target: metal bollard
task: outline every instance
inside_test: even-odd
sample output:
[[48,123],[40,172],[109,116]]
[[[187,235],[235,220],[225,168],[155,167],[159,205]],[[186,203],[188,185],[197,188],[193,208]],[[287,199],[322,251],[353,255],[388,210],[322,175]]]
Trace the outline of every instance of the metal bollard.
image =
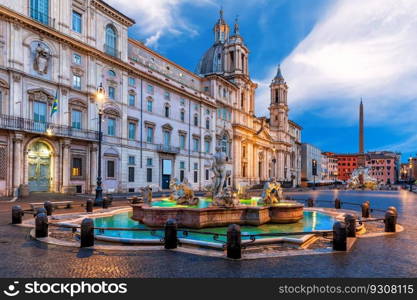
[[177,248],[178,244],[177,233],[177,224],[175,219],[170,219],[166,222],[165,227],[165,232],[164,245],[165,249],[173,249]]
[[241,257],[241,251],[242,247],[241,238],[241,230],[239,225],[234,224],[230,224],[228,227],[227,234],[227,257],[233,259],[240,259]]
[[385,221],[384,219],[385,227],[385,232],[396,232],[396,226],[397,216],[395,211],[393,210],[388,209],[385,214]]
[[19,207],[18,205],[12,207],[12,224],[21,224],[22,222],[22,218],[24,214],[23,210],[20,205]]
[[45,203],[44,201],[44,207],[46,211],[47,216],[51,216],[53,211],[53,205],[50,201],[46,201]]
[[308,198],[307,202],[307,206],[310,207],[314,207],[314,202],[313,198]]
[[102,208],[105,209],[109,207],[108,202],[109,204],[108,199],[107,197],[104,197],[102,203]]
[[334,201],[335,209],[341,209],[341,202],[339,198],[336,198]]
[[44,213],[38,213],[36,217],[35,224],[35,237],[37,238],[41,238],[48,237],[48,218],[46,214]]
[[88,199],[86,202],[86,211],[87,213],[91,213],[93,212],[93,208],[94,202],[92,199]]
[[39,214],[44,213],[46,216],[47,212],[46,209],[43,207],[39,207],[41,208],[37,208],[35,211],[34,216],[35,217]]
[[353,215],[349,215],[349,214],[345,216],[345,221],[346,227],[347,237],[356,237],[356,219]]
[[333,250],[338,251],[346,251],[347,249],[347,237],[346,224],[343,222],[339,221],[334,223],[333,228]]
[[86,247],[90,247],[94,246],[94,223],[92,219],[90,218],[86,218],[82,221],[81,226],[81,241],[80,246],[81,248]]
[[362,217],[365,218],[369,218],[370,216],[370,206],[369,201],[364,201],[366,202],[363,202],[361,206],[362,212]]

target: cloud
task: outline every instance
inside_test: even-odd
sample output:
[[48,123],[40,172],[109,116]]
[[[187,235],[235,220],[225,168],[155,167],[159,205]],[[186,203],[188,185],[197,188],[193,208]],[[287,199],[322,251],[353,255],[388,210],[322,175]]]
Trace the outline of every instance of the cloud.
[[[300,114],[307,111],[318,110],[323,118],[337,119],[339,123],[347,125],[356,122],[359,99],[363,97],[365,105],[367,124],[375,126],[383,125],[400,126],[402,130],[409,130],[417,110],[417,1],[403,0],[339,0],[331,5],[309,34],[282,63],[283,72],[289,86],[289,102],[295,113]],[[276,71],[274,66],[264,79],[259,81],[261,101],[258,106],[258,112],[263,114],[269,100],[267,86]]]
[[160,38],[166,35],[177,36],[184,34],[191,36],[198,34],[196,27],[188,22],[183,16],[181,12],[181,5],[194,5],[198,6],[211,5],[215,4],[210,0],[202,0],[198,1],[186,0],[106,0],[108,4],[113,6],[136,21],[135,29],[139,36],[143,36],[145,39],[145,45],[152,47],[157,48]]

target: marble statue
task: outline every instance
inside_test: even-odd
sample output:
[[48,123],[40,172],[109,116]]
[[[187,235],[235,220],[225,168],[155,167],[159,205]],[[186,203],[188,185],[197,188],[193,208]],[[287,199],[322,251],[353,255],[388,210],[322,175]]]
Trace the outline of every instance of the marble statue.
[[48,73],[49,61],[51,57],[51,53],[49,49],[45,46],[40,43],[38,43],[38,45],[35,50],[34,66],[34,70],[36,70],[39,74],[44,75]]
[[374,178],[369,175],[369,168],[367,167],[359,167],[353,171],[352,174],[350,178],[347,182],[349,188],[354,189],[362,188],[367,189],[373,190],[377,189],[378,185],[378,181]]
[[143,198],[143,202],[146,204],[150,205],[152,201],[152,188],[150,186],[147,186],[140,188],[140,190],[142,192]]
[[281,184],[274,179],[269,180],[271,181],[265,182],[262,193],[260,202],[258,203],[265,205],[271,205],[276,204],[280,202],[284,199],[283,194],[282,187],[281,189]]
[[175,178],[170,181],[170,188],[171,192],[170,199],[171,201],[175,201],[179,205],[197,205],[199,200],[198,197],[194,197],[194,193],[187,179],[184,179],[183,183],[182,183],[177,179]]
[[249,199],[250,197],[247,190],[248,188],[248,187],[243,185],[239,185],[238,188],[237,193],[237,197],[240,199]]
[[240,202],[235,196],[231,187],[225,187],[226,180],[231,176],[231,172],[226,170],[226,166],[227,158],[226,153],[222,152],[220,147],[216,146],[216,152],[213,157],[212,169],[213,175],[213,185],[211,186],[213,197],[212,206],[223,207],[233,207],[238,206]]

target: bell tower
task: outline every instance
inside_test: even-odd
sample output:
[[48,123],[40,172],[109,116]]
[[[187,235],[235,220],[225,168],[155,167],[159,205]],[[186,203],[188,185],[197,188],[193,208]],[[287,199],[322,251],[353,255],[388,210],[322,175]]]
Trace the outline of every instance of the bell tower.
[[288,109],[287,99],[288,87],[283,77],[280,66],[278,66],[277,74],[272,81],[270,86],[271,96],[271,100],[269,109],[270,111],[270,126],[275,129],[282,130],[286,130],[288,122],[288,115],[289,107]]
[[229,36],[230,29],[228,24],[225,22],[223,14],[223,10],[221,7],[219,14],[219,18],[215,25],[213,29],[214,33],[215,44],[218,43],[224,43],[228,40]]
[[236,16],[233,33],[225,45],[224,53],[225,59],[226,72],[226,76],[230,76],[239,75],[249,76],[248,60],[249,52],[247,48],[244,44],[243,38],[240,34],[238,19]]

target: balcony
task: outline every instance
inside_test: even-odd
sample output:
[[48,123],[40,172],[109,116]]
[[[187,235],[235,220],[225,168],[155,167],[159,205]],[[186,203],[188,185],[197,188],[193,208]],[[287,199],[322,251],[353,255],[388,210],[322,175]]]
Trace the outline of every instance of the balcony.
[[180,152],[180,148],[178,147],[174,147],[169,145],[159,144],[158,144],[156,148],[157,151],[159,152],[173,154],[178,154]]
[[51,123],[43,122],[39,122],[29,119],[18,117],[6,115],[0,115],[0,129],[4,129],[15,130],[32,133],[53,136],[67,137],[77,139],[94,141],[98,141],[98,132],[91,130],[76,129],[69,126],[62,125]]
[[30,9],[30,17],[34,20],[42,24],[50,27],[55,28],[55,20],[54,18],[50,18],[48,14],[45,14],[39,11],[34,9]]
[[104,44],[103,48],[105,53],[116,58],[121,59],[121,52],[117,50],[117,49],[110,46],[106,44]]

